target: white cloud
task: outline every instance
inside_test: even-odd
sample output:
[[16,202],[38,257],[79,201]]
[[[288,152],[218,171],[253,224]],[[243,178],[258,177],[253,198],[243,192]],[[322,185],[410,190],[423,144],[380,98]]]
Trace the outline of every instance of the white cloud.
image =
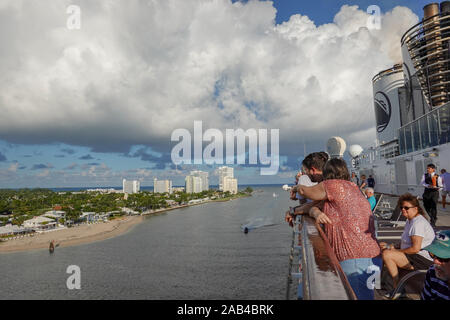
[[[366,30],[367,13],[352,6],[343,6],[332,23],[316,27],[307,16],[295,15],[287,22],[276,26],[274,21],[276,12],[271,2],[251,1],[245,4],[222,0],[100,1],[80,0],[82,29],[71,31],[66,28],[66,8],[72,1],[31,1],[2,0],[0,7],[0,89],[0,138],[17,143],[50,143],[55,141],[91,147],[98,151],[123,151],[136,144],[151,145],[155,151],[169,151],[170,134],[174,128],[192,128],[194,120],[203,120],[204,126],[218,128],[280,128],[282,152],[293,152],[287,148],[298,147],[301,136],[324,146],[328,137],[336,135],[355,138],[350,143],[370,143],[375,137],[374,129],[371,137],[366,131],[374,126],[371,80],[373,75],[400,60],[400,36],[419,19],[407,8],[398,7],[382,17],[382,30]],[[99,168],[90,168],[84,175],[99,175]]]

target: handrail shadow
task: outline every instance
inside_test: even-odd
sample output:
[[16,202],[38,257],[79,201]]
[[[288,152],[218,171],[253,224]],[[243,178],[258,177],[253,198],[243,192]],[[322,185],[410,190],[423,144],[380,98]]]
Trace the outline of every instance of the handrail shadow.
[[358,300],[349,283],[347,278],[341,267],[335,254],[329,243],[323,230],[311,217],[302,214],[300,223],[298,226],[298,241],[296,241],[301,251],[299,268],[301,269],[299,276],[298,298],[305,300]]

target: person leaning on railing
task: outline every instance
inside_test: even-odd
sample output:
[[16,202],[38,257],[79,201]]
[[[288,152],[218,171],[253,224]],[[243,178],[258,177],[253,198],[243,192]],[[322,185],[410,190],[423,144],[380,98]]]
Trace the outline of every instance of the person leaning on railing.
[[[383,250],[382,255],[384,264],[393,280],[394,290],[397,286],[399,281],[399,268],[407,270],[421,269],[424,270],[431,266],[433,261],[430,255],[423,248],[431,244],[434,238],[435,234],[431,225],[424,217],[424,212],[416,196],[407,193],[400,196],[397,204],[400,208],[403,216],[407,218],[404,230],[402,234],[400,248],[395,248],[394,244],[388,244],[384,242],[380,242],[380,246]],[[392,297],[389,293],[387,296]]]
[[295,200],[299,199],[302,206],[296,208],[294,216],[288,211],[285,217],[285,221],[288,222],[291,227],[293,226],[293,221],[296,215],[307,214],[313,205],[319,205],[318,202],[307,201],[307,199],[298,194],[298,189],[299,185],[310,186],[315,185],[323,180],[322,172],[325,164],[328,160],[328,154],[324,152],[314,152],[305,157],[302,163],[302,169],[303,173],[297,182],[299,183],[290,189],[291,195],[291,200]]
[[345,161],[341,159],[331,159],[324,165],[323,176],[324,181],[313,187],[298,186],[298,190],[301,195],[313,200],[324,200],[323,211],[314,205],[309,211],[309,215],[316,219],[316,223],[323,223],[325,233],[350,284],[358,299],[369,300],[374,299],[374,287],[368,278],[381,269],[381,251],[375,237],[374,221],[370,205],[361,192],[358,186],[350,181],[350,176]]

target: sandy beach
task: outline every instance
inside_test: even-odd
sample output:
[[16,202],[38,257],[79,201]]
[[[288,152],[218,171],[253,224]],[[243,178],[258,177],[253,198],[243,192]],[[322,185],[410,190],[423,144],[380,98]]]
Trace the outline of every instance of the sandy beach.
[[102,222],[94,224],[85,224],[70,228],[41,233],[19,239],[9,240],[4,242],[0,242],[0,254],[44,249],[48,250],[50,242],[54,240],[55,244],[59,244],[59,247],[65,247],[79,245],[107,239],[120,235],[130,230],[136,225],[143,221],[145,216],[158,214],[164,212],[203,204],[211,202],[226,201],[240,198],[239,197],[230,199],[211,200],[192,204],[176,206],[170,208],[166,208],[148,211],[141,216],[127,216],[122,218],[118,218],[107,222]]
[[136,225],[143,221],[144,217],[142,216],[127,216],[127,217],[115,219],[111,221],[94,224],[87,224],[75,227],[38,234],[31,237],[25,237],[21,239],[10,240],[5,242],[0,242],[0,253],[6,253],[44,249],[48,249],[50,241],[54,240],[57,245],[59,242],[59,247],[65,247],[100,241],[114,237],[124,233],[132,229]]

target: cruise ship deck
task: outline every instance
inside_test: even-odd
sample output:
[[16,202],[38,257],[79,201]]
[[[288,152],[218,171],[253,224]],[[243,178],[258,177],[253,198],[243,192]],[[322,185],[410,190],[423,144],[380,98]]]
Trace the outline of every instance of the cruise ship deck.
[[[320,226],[311,218],[307,216],[297,216],[296,223],[293,230],[293,237],[290,258],[286,298],[291,299],[314,300],[355,300],[356,298]],[[378,219],[377,239],[381,242],[399,244],[406,219],[400,215],[395,216],[395,212],[398,196],[383,195],[378,202],[374,213],[379,217],[384,215],[386,219]],[[400,282],[404,277],[408,279],[402,286],[403,295],[398,300],[419,300],[426,272],[416,273],[411,277],[410,272],[400,270]],[[375,300],[388,300],[384,295],[392,289],[390,277],[383,268],[381,274],[380,281],[375,294]],[[444,210],[439,202],[438,207],[438,218],[435,231],[450,229],[450,204]],[[291,211],[296,210],[291,207]]]

